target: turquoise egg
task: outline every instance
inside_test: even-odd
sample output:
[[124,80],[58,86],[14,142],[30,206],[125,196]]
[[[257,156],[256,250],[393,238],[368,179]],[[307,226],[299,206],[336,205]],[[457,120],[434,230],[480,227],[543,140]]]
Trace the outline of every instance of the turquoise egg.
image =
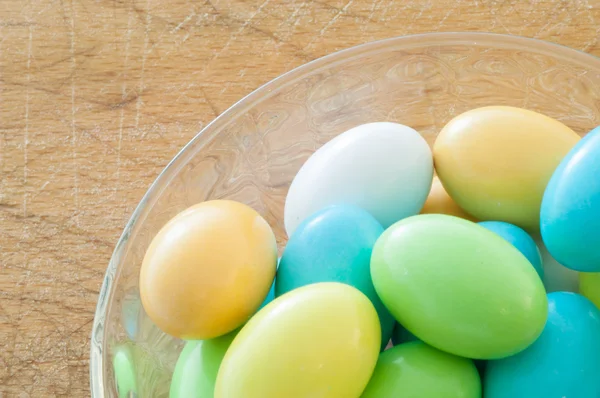
[[274,281],[269,291],[262,304],[260,305],[259,310],[261,309],[274,300],[275,296],[275,284],[276,282]]
[[510,223],[498,221],[486,221],[478,223],[480,225],[502,237],[518,249],[529,261],[542,279],[544,275],[544,271],[540,252],[533,238],[525,231],[521,228]]
[[334,205],[326,208],[312,215],[299,225],[288,241],[280,262],[275,285],[275,296],[278,297],[298,287],[320,282],[341,282],[355,287],[370,299],[378,313],[382,331],[382,350],[389,341],[395,321],[376,294],[370,275],[370,262],[373,246],[384,230],[377,220],[363,209],[350,205]]
[[543,197],[541,210],[540,223],[542,238],[548,250],[557,261],[567,267],[581,272],[600,272],[600,204],[600,126],[581,139],[562,161],[552,176],[547,186]]
[[519,354],[499,360],[489,361],[485,374],[485,398],[593,398],[600,397],[600,311],[586,298],[575,293],[565,292],[548,293],[549,315],[543,332],[536,342]]

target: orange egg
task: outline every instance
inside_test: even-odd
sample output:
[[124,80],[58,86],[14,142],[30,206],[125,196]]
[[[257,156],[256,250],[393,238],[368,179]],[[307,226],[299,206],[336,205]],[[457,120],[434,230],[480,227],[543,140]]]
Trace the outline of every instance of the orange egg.
[[256,211],[245,205],[234,201],[216,200],[201,203],[191,207],[177,215],[162,228],[152,241],[143,260],[140,276],[140,292],[143,305],[150,318],[164,331],[176,337],[189,340],[208,339],[228,333],[243,324],[257,310],[268,293],[276,272],[277,250],[275,237],[269,225]]
[[460,207],[480,220],[495,220],[508,222],[530,230],[539,230],[539,218],[542,196],[549,180],[559,163],[580,138],[576,133],[560,122],[541,114],[528,110],[505,106],[491,106],[471,110],[454,118],[441,131],[434,145],[434,160],[437,173],[447,191]]
[[434,177],[431,189],[426,201],[420,213],[423,214],[441,214],[450,215],[473,221],[476,221],[473,217],[464,211],[447,193],[438,177]]

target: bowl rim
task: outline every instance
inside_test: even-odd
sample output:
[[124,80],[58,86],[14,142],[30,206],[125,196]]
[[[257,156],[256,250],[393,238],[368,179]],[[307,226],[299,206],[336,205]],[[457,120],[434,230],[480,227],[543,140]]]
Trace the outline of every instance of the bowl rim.
[[375,53],[383,49],[395,47],[408,48],[439,44],[494,44],[498,47],[534,49],[539,53],[546,53],[556,58],[565,58],[572,62],[578,62],[583,65],[596,64],[595,68],[600,71],[600,58],[586,52],[560,44],[523,36],[481,32],[434,32],[393,37],[364,43],[322,56],[290,70],[257,88],[232,105],[200,130],[169,162],[152,183],[133,212],[117,242],[108,264],[99,293],[93,323],[90,345],[90,379],[91,397],[96,398],[105,397],[103,345],[106,337],[104,324],[108,313],[114,292],[113,280],[118,277],[119,261],[127,251],[130,234],[138,222],[143,211],[149,204],[149,199],[159,193],[177,170],[184,165],[179,165],[189,150],[193,147],[209,132],[215,131],[236,119],[248,108],[274,95],[280,90],[305,76],[307,72],[313,72],[371,53]]

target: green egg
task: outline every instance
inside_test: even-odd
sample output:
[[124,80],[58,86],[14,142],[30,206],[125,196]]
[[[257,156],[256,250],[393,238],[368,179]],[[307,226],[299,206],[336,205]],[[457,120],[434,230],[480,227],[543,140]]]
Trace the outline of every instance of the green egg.
[[220,365],[227,350],[239,330],[236,330],[228,334],[209,340],[205,340],[191,341],[187,342],[179,357],[174,371],[170,389],[170,398],[212,398],[214,394],[215,383]]
[[471,360],[443,352],[418,341],[414,341],[396,346],[380,354],[376,367],[370,381],[360,398],[388,398],[392,397],[413,398],[481,398],[481,382],[477,369]]
[[130,396],[130,394],[138,394],[135,363],[132,347],[128,344],[122,344],[115,347],[113,359],[113,367],[119,398],[124,398]]
[[410,217],[393,225],[381,235],[374,247],[371,262],[371,274],[375,288],[382,301],[399,323],[421,340],[436,348],[460,356],[477,359],[498,359],[518,353],[534,342],[543,330],[547,316],[547,300],[543,284],[532,265],[516,248],[496,234],[472,222],[446,215],[429,214]]

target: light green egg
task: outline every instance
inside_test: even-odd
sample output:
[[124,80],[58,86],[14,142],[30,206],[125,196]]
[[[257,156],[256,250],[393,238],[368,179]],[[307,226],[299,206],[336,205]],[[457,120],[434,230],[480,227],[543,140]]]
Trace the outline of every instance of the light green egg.
[[212,398],[214,394],[215,383],[219,368],[227,350],[239,330],[236,330],[228,334],[209,340],[188,341],[179,357],[174,371],[170,389],[170,398]]
[[583,295],[591,301],[600,309],[600,273],[579,273],[579,289],[582,295]]
[[371,272],[374,285],[382,301],[400,323],[421,340],[438,349],[460,356],[477,359],[497,359],[518,353],[534,342],[543,330],[547,316],[547,300],[543,284],[532,265],[516,248],[496,234],[472,222],[446,215],[431,214],[411,217],[398,222],[385,231],[374,246],[371,262]]
[[322,282],[299,287],[277,298],[257,313],[241,330],[229,348],[219,370],[215,387],[215,398],[357,398],[365,388],[376,364],[381,344],[381,330],[378,315],[370,300],[357,289],[346,284],[331,282]]
[[471,360],[455,356],[436,349],[420,341],[415,341],[396,346],[380,354],[376,367],[369,383],[361,398],[389,398],[393,397],[416,398],[481,398],[481,382],[477,369]]

